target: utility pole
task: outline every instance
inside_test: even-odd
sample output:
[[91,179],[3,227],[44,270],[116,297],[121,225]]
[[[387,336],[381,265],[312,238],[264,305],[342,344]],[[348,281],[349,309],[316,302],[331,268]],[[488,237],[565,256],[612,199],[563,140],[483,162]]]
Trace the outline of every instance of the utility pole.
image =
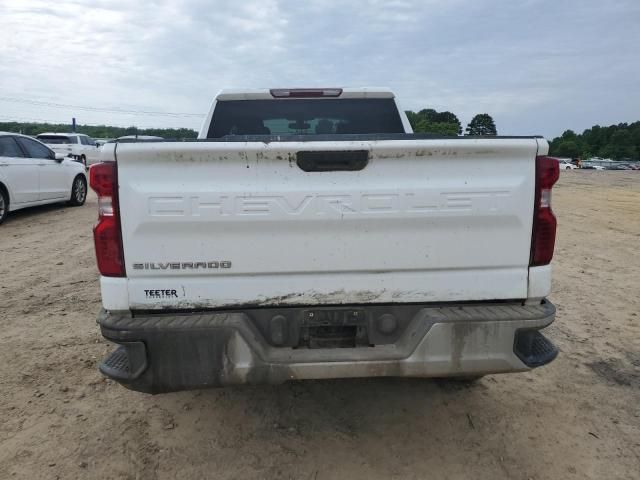
[[72,119],[72,132],[75,133],[76,131],[76,119],[74,116]]

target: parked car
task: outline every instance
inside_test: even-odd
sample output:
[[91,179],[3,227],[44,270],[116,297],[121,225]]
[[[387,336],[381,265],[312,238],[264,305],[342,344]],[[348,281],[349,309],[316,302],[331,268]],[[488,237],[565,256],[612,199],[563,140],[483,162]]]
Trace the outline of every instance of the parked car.
[[558,160],[548,157],[549,144],[541,137],[436,137],[415,133],[391,91],[384,88],[229,90],[216,97],[197,141],[117,145],[117,159],[90,167],[91,186],[98,194],[99,216],[94,233],[103,309],[97,317],[103,336],[118,345],[99,367],[103,373],[131,389],[154,393],[245,383],[278,383],[297,379],[384,376],[477,378],[485,374],[525,371],[550,363],[559,350],[539,331],[554,322],[555,308],[549,299],[556,221],[550,206],[551,190],[559,175]]
[[607,167],[608,170],[631,170],[631,169],[628,165],[622,164],[615,164]]
[[11,133],[0,132],[0,224],[4,221],[9,212],[27,207],[60,202],[67,202],[73,206],[83,205],[86,199],[87,187],[86,172],[84,166],[71,158],[55,152],[46,145],[30,137]]
[[574,164],[564,161],[559,163],[559,168],[562,170],[570,170],[577,169],[579,168],[575,165]]
[[585,169],[602,170],[606,170],[605,167],[598,165],[584,165],[584,163],[581,167],[581,169]]
[[43,133],[35,137],[40,141],[46,144],[57,153],[61,153],[65,156],[70,156],[87,166],[99,161],[99,151],[98,147],[93,139],[87,135],[74,133],[63,134],[59,133]]

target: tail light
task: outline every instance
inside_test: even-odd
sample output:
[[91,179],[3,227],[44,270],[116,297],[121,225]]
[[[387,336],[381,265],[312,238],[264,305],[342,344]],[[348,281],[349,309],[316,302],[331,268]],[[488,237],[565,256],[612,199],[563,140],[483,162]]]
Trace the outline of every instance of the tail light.
[[544,156],[538,156],[536,159],[536,176],[535,197],[533,227],[530,262],[530,266],[540,266],[549,264],[553,256],[556,234],[557,222],[551,208],[551,190],[553,186],[559,178],[559,167],[558,160]]
[[91,166],[89,174],[91,187],[98,195],[99,218],[94,228],[94,239],[98,269],[103,276],[116,277],[125,277],[125,269],[118,202],[117,175],[117,162],[104,162]]

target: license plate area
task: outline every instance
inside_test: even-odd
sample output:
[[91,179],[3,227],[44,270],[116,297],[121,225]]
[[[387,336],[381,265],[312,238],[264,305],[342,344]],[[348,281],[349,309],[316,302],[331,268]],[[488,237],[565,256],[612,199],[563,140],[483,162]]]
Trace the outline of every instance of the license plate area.
[[354,348],[360,346],[369,346],[368,331],[368,324],[364,310],[359,309],[318,309],[304,311],[300,330],[299,347],[316,348]]

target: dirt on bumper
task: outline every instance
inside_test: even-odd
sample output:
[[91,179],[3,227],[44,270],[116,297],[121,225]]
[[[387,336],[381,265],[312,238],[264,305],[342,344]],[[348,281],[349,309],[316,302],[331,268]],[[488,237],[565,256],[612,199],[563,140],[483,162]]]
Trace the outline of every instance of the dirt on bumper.
[[289,380],[305,379],[392,376],[424,377],[465,376],[521,371],[547,363],[555,358],[555,354],[546,356],[543,362],[528,364],[525,357],[514,349],[518,332],[534,332],[540,337],[538,331],[553,322],[556,308],[547,300],[539,305],[524,305],[512,303],[407,307],[406,327],[393,343],[347,348],[297,348],[274,346],[256,324],[251,311],[156,314],[132,315],[128,312],[100,312],[98,319],[104,337],[120,345],[120,361],[106,366],[109,357],[101,367],[102,372],[131,389],[151,393],[156,393],[239,384],[282,383]]

